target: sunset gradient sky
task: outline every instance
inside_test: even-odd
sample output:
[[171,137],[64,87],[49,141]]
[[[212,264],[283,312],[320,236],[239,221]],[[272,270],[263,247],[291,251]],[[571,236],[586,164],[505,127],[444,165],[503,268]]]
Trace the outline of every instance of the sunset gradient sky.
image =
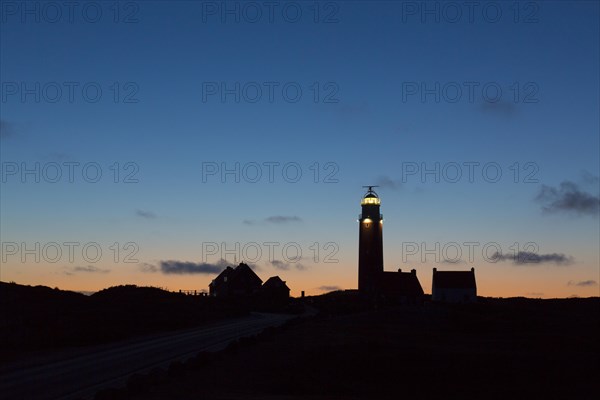
[[286,280],[294,295],[357,287],[358,225],[363,185],[379,185],[384,221],[385,270],[415,268],[425,292],[430,294],[432,269],[459,270],[475,267],[480,296],[566,297],[599,295],[600,274],[599,170],[600,166],[599,3],[595,1],[481,2],[472,10],[460,2],[336,2],[215,2],[173,1],[77,2],[76,9],[44,7],[44,2],[2,2],[0,35],[1,107],[1,280],[88,292],[120,284],[154,285],[174,290],[205,289],[223,265],[247,260],[263,280],[275,274]]

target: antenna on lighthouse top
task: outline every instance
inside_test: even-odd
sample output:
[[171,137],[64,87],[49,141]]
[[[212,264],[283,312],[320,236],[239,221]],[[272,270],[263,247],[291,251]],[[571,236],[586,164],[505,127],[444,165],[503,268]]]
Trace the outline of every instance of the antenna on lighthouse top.
[[378,187],[380,186],[377,185],[371,185],[367,186],[361,186],[364,188],[368,188],[368,193],[366,194],[372,194],[370,193],[376,194],[373,189],[373,188]]
[[364,195],[362,200],[361,201],[361,205],[380,205],[380,202],[378,194],[372,189],[379,186],[375,185],[370,185],[368,186],[363,186],[364,188],[368,188],[368,192]]

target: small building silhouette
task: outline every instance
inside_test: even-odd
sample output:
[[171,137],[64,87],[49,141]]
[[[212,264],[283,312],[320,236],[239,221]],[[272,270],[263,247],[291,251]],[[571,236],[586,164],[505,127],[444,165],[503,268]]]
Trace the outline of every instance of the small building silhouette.
[[279,276],[272,276],[263,284],[260,290],[263,296],[268,298],[277,299],[283,299],[287,300],[290,296],[290,289],[285,283]]
[[249,296],[257,294],[261,287],[262,281],[250,267],[244,263],[240,263],[235,269],[230,267],[229,266],[218,275],[209,285],[209,292],[210,296],[221,297],[232,297]]
[[209,295],[213,297],[228,298],[247,298],[254,304],[259,304],[273,306],[282,306],[286,305],[289,299],[290,290],[286,283],[278,276],[271,277],[263,284],[262,280],[246,263],[240,263],[237,267],[233,268],[229,266],[218,275],[209,285]]
[[383,272],[379,286],[381,292],[386,298],[390,298],[398,300],[402,303],[409,304],[417,304],[422,302],[424,292],[417,277],[415,268],[408,272],[403,272],[399,268],[397,272],[385,271]]
[[477,298],[477,293],[474,267],[469,271],[437,271],[437,268],[433,268],[432,291],[432,301],[455,303],[467,303],[476,302]]
[[289,296],[290,290],[284,281],[278,276],[273,276],[268,279],[262,286],[260,292],[261,296],[263,300],[275,304],[280,304],[285,303],[289,300]]

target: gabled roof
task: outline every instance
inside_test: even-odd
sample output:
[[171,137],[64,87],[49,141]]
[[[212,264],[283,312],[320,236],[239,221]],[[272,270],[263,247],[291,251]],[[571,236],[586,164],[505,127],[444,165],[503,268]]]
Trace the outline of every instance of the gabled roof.
[[282,281],[279,276],[272,276],[274,277],[270,277],[263,285],[263,288],[270,289],[272,288],[275,289],[285,288],[289,290],[285,282],[286,281]]
[[260,286],[262,284],[262,280],[258,276],[248,265],[244,263],[240,263],[232,272],[230,280],[231,279],[236,281],[240,280],[241,282],[242,280],[252,284]]
[[229,266],[218,275],[208,286],[217,286],[227,282],[231,284],[237,284],[239,285],[248,284],[252,286],[260,286],[262,283],[262,281],[256,274],[248,265],[244,263],[240,263],[235,269]]
[[476,284],[474,268],[469,271],[438,271],[434,267],[432,285],[434,288],[455,289],[472,289],[476,288]]
[[219,274],[208,286],[212,286],[220,284],[224,282],[225,281],[225,277],[227,277],[231,276],[234,270],[234,269],[229,266]]
[[381,283],[381,288],[384,294],[394,294],[406,296],[420,296],[424,294],[423,290],[417,277],[416,273],[408,272],[395,272],[385,271],[382,276]]

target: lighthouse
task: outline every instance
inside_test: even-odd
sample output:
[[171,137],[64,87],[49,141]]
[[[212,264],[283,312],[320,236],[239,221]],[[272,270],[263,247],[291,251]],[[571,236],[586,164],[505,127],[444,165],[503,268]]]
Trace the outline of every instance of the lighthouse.
[[380,287],[380,282],[383,277],[383,242],[382,238],[383,218],[380,212],[380,198],[373,189],[375,186],[364,186],[369,189],[361,201],[362,212],[359,216],[359,268],[358,287],[360,293],[367,294],[378,294]]

